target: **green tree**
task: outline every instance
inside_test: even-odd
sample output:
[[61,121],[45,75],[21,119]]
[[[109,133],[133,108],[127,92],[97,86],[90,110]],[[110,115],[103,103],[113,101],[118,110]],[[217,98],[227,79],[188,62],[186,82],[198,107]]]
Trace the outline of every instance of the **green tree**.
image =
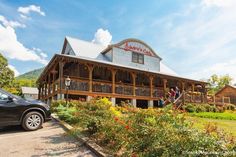
[[219,76],[215,74],[213,74],[207,81],[209,84],[209,94],[214,94],[226,85],[231,85],[233,80],[233,78],[228,75]]
[[8,62],[6,58],[0,53],[0,88],[8,88],[12,86],[14,79],[14,73],[8,66]]

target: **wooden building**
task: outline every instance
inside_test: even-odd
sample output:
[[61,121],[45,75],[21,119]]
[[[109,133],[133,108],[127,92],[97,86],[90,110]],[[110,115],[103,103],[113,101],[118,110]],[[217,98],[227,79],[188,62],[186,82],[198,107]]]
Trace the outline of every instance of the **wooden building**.
[[228,103],[235,104],[236,106],[236,87],[234,86],[229,85],[225,85],[223,88],[218,91],[215,95],[215,100],[214,100],[215,102]]
[[163,65],[161,61],[162,60],[152,48],[142,41],[135,39],[127,39],[120,42],[106,47],[90,42],[84,41],[66,36],[61,53],[62,54],[55,54],[42,73],[37,81],[39,90],[39,99],[49,102],[53,99],[56,100],[65,98],[66,90],[64,81],[68,75],[72,81],[68,91],[68,99],[83,99],[88,100],[95,96],[109,97],[113,104],[128,100],[135,106],[144,108],[156,106],[160,97],[167,97],[168,91],[172,88],[178,87],[181,91],[185,91],[185,95],[183,96],[183,100],[189,102],[202,102],[206,101],[207,92],[205,88],[207,82],[205,82],[184,78],[177,75]]

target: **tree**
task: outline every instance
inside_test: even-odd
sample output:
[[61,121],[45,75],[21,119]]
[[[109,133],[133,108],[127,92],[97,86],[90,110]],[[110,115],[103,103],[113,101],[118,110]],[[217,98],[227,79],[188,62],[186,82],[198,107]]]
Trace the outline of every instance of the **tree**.
[[8,66],[8,62],[6,58],[0,53],[0,88],[7,88],[11,87],[14,80],[14,73]]
[[215,74],[213,74],[207,81],[209,84],[209,94],[214,94],[226,85],[231,85],[233,80],[233,78],[228,75],[219,76]]

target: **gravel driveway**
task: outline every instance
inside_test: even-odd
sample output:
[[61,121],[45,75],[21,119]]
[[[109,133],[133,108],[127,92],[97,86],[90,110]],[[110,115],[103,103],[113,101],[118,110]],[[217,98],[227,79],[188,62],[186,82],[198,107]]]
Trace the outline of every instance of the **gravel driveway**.
[[25,132],[20,126],[15,126],[0,128],[0,157],[33,157],[52,156],[75,157],[96,157],[93,153],[80,143],[72,137],[66,134],[64,130],[56,121],[53,120],[49,122],[43,124],[43,128],[36,131],[30,132]]

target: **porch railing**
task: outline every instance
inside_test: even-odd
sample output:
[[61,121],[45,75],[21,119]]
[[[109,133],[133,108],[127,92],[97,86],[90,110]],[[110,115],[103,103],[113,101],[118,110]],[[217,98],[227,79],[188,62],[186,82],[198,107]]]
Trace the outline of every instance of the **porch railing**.
[[136,91],[136,96],[150,96],[150,88],[146,87],[136,87],[135,93]]
[[115,87],[115,92],[116,94],[129,95],[133,95],[133,86],[127,85],[121,85],[117,84]]
[[108,93],[112,93],[112,84],[110,83],[99,82],[95,82],[93,81],[92,91],[95,92]]

